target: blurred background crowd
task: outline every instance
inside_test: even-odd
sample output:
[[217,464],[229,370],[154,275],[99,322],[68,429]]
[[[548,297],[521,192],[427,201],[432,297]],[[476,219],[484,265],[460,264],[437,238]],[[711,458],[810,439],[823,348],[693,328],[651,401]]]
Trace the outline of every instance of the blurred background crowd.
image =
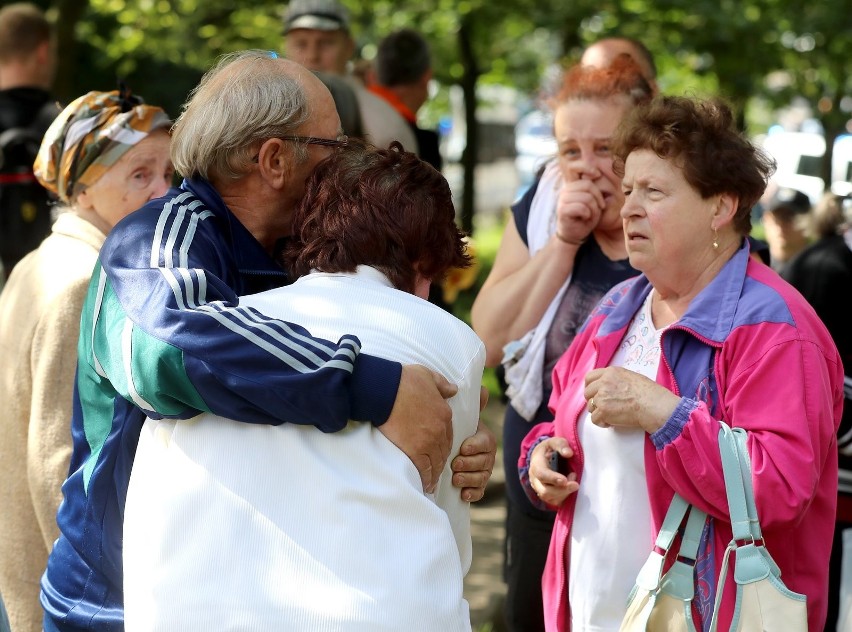
[[[274,51],[315,71],[333,95],[346,134],[366,137],[381,147],[396,139],[444,174],[452,187],[458,223],[469,236],[476,266],[451,272],[429,299],[471,324],[471,308],[490,274],[507,225],[518,219],[509,208],[539,183],[544,165],[558,153],[554,129],[564,68],[576,64],[591,45],[614,38],[629,44],[627,53],[640,64],[650,94],[723,97],[733,108],[739,128],[775,160],[777,167],[767,191],[753,209],[753,250],[812,302],[845,359],[852,345],[844,323],[848,319],[852,212],[852,49],[846,0],[825,0],[805,6],[793,1],[638,0],[634,2],[534,0],[340,0],[256,0],[56,0],[0,4],[0,52],[0,242],[3,254],[0,287],[14,267],[47,237],[56,218],[57,191],[43,192],[44,179],[25,164],[60,109],[91,90],[116,90],[115,100],[139,93],[174,119],[199,79],[221,54],[248,48]],[[490,422],[502,442],[505,385],[500,369],[486,369],[485,383],[492,395]],[[28,39],[12,37],[24,27],[46,20]]]

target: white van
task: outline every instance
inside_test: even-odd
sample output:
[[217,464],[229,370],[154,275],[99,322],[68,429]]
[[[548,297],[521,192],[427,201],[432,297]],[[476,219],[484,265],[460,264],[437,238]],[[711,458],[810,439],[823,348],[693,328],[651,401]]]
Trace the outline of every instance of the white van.
[[553,117],[550,112],[542,110],[533,110],[521,117],[515,128],[515,146],[516,152],[515,165],[518,175],[522,192],[532,184],[539,169],[546,161],[557,155],[558,145],[553,133]]
[[[797,189],[808,195],[814,205],[824,193],[825,185],[820,175],[825,147],[824,137],[819,133],[778,131],[771,133],[757,141],[777,161],[777,171],[773,177],[780,185]],[[849,194],[852,190],[852,135],[842,135],[835,140],[832,164],[832,190],[839,194]]]
[[839,195],[852,195],[852,135],[847,134],[839,137],[835,140],[832,164],[832,191]]

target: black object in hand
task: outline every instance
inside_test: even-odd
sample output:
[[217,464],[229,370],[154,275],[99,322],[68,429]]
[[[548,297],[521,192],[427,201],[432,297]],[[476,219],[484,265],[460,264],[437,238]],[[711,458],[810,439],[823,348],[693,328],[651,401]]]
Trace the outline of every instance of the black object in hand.
[[549,458],[549,469],[567,476],[571,469],[567,459],[561,455],[558,451],[552,451]]

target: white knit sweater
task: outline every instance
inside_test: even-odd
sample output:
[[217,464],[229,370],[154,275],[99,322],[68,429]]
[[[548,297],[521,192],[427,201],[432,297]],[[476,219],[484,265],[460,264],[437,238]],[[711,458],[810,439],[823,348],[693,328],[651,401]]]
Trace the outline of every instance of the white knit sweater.
[[71,212],[60,214],[53,226],[51,235],[15,266],[0,297],[0,473],[0,590],[9,613],[11,628],[17,632],[36,632],[42,629],[43,612],[38,600],[40,579],[45,567],[48,554],[58,534],[55,516],[61,497],[61,486],[67,475],[71,452],[70,426],[80,315],[89,280],[105,235],[91,224]]

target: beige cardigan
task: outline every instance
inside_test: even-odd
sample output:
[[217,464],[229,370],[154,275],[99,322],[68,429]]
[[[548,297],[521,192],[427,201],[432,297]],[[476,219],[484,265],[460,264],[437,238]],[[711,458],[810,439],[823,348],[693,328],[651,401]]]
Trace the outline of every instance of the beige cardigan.
[[67,475],[71,452],[70,428],[80,315],[89,280],[105,235],[91,224],[71,212],[58,216],[51,233],[39,247],[16,265],[0,295],[0,469],[0,589],[7,608],[12,629],[16,632],[36,632],[41,630],[43,613],[39,603],[39,583],[50,550],[58,535],[55,514],[62,497],[61,486]]

